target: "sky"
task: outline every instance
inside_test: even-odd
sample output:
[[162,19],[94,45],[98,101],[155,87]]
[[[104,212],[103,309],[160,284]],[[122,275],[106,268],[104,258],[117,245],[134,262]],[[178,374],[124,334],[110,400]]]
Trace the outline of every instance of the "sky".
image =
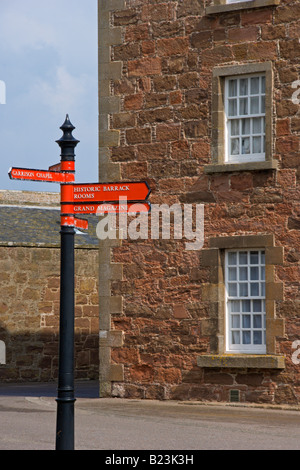
[[76,183],[98,182],[98,114],[97,27],[97,0],[0,0],[0,190],[50,191],[59,192],[59,184],[9,180],[8,173],[10,167],[17,167],[46,170],[52,165],[60,162],[60,148],[56,142],[62,135],[60,128],[68,113],[71,123],[76,127],[72,134],[80,141],[75,150]]

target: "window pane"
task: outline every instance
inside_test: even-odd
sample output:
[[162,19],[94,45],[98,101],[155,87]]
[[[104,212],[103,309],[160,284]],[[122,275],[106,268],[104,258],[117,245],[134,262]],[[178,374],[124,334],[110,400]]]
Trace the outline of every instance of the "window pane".
[[228,290],[229,296],[237,296],[237,284],[235,283],[229,283]]
[[259,262],[259,252],[257,251],[251,251],[250,254],[250,264],[258,264]]
[[251,267],[250,270],[250,280],[259,280],[259,268],[257,267]]
[[232,328],[240,328],[240,316],[238,315],[232,315]]
[[240,312],[240,301],[238,300],[231,300],[230,303],[230,311],[233,312]]
[[262,310],[262,301],[260,300],[253,300],[253,312],[261,312]]
[[250,139],[248,136],[247,138],[243,138],[242,141],[242,154],[249,154],[250,152]]
[[261,267],[261,280],[265,280],[265,267],[263,267],[265,266]]
[[256,97],[251,97],[250,102],[250,114],[259,114],[259,98],[258,96]]
[[237,101],[236,99],[232,99],[230,100],[229,101],[229,116],[236,116],[237,114]]
[[254,77],[252,78],[251,79],[251,89],[250,93],[253,94],[259,94],[259,79],[260,81],[259,77]]
[[255,296],[259,296],[259,283],[251,283],[250,286],[250,295],[254,297]]
[[246,96],[248,93],[248,79],[240,79],[240,96]]
[[260,153],[262,152],[261,139],[262,141],[261,137],[253,137],[253,153]]
[[243,251],[244,252],[239,252],[239,264],[243,265],[247,265],[248,261],[247,252]]
[[243,344],[250,344],[251,342],[251,332],[249,331],[244,331],[242,332],[243,340]]
[[248,98],[240,98],[239,103],[239,114],[242,115],[248,115]]
[[228,271],[228,278],[230,281],[237,280],[237,269],[235,268],[229,268]]
[[262,332],[260,331],[254,331],[253,334],[253,343],[257,345],[260,344],[262,344]]
[[240,154],[239,147],[239,139],[237,138],[238,139],[234,138],[236,139],[231,139],[231,150],[230,154],[233,155],[238,155]]
[[229,80],[229,97],[233,97],[237,96],[237,80],[235,79],[231,79],[233,80]]
[[232,331],[232,344],[240,344],[240,332],[238,331]]
[[242,135],[250,135],[250,119],[242,119]]
[[248,295],[248,284],[246,283],[240,283],[239,286],[239,295],[242,297],[247,297]]
[[250,300],[242,300],[242,312],[250,312],[251,310],[251,305]]
[[253,124],[253,134],[260,134],[261,132],[262,125],[262,121],[261,118],[253,118],[252,122]]
[[265,76],[262,76],[261,79],[261,93],[265,93]]
[[239,269],[239,280],[247,280],[248,278],[248,268],[246,267],[242,267],[240,268]]
[[228,255],[228,264],[231,265],[236,265],[237,263],[237,253],[235,252],[229,252]]
[[239,122],[241,121],[237,120],[231,120],[231,136],[235,136],[239,135]]
[[254,315],[253,318],[253,328],[262,328],[262,319],[261,315]]
[[242,327],[245,328],[250,328],[251,326],[251,319],[250,315],[243,315],[242,318]]

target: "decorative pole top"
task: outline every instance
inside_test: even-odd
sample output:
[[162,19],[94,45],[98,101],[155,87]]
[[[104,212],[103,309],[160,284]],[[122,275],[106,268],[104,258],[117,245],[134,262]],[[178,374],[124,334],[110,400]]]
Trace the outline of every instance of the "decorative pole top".
[[74,149],[76,146],[80,141],[75,138],[72,134],[72,132],[75,128],[70,121],[69,116],[67,113],[65,121],[63,124],[60,128],[63,132],[63,136],[58,140],[56,142],[61,148],[62,149],[61,158],[62,161],[70,160],[74,160],[75,156]]

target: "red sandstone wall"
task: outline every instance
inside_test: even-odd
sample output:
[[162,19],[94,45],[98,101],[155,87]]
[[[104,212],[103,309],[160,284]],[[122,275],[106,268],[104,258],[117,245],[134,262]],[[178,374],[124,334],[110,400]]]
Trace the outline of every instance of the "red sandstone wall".
[[[291,343],[299,334],[299,231],[300,225],[299,194],[299,161],[300,106],[291,102],[292,82],[300,78],[299,1],[285,0],[276,7],[242,10],[206,16],[203,0],[166,1],[144,1],[129,1],[126,10],[112,12],[112,26],[122,27],[123,43],[112,48],[112,60],[123,60],[123,78],[113,82],[113,94],[122,100],[122,112],[111,115],[111,128],[121,130],[120,146],[111,148],[111,161],[120,163],[122,179],[146,179],[152,188],[151,203],[195,202],[205,204],[205,247],[210,236],[270,233],[275,234],[276,246],[284,246],[284,264],[276,269],[275,279],[284,283],[284,300],[276,303],[277,316],[286,322],[285,336],[277,338],[277,352],[286,354],[286,369],[282,372],[255,370],[251,371],[200,370],[196,364],[196,355],[212,352],[209,331],[203,331],[203,320],[208,319],[208,303],[203,300],[201,285],[210,281],[208,268],[200,265],[200,252],[186,251],[182,242],[168,240],[123,242],[122,246],[114,249],[113,261],[124,263],[124,280],[112,282],[112,294],[123,296],[124,305],[123,314],[113,316],[113,328],[125,331],[124,347],[112,350],[112,362],[124,364],[125,382],[114,384],[113,393],[118,396],[158,398],[227,400],[229,388],[240,388],[244,401],[297,402],[300,395],[300,368],[291,362]],[[280,163],[277,171],[260,171],[206,175],[203,169],[211,157],[212,68],[216,66],[266,61],[272,61],[274,73],[273,157]]]

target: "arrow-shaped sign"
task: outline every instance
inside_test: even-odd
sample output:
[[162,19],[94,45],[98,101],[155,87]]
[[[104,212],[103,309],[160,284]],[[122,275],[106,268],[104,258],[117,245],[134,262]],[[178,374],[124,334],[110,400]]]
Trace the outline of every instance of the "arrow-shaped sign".
[[80,204],[90,203],[117,202],[122,197],[126,197],[128,201],[142,201],[146,200],[151,192],[147,182],[122,182],[120,183],[88,183],[82,184],[62,185],[61,192],[62,190],[62,201],[68,203]]
[[142,212],[150,212],[152,206],[146,201],[130,201],[126,202],[114,203],[115,202],[88,204],[61,204],[62,215],[66,214],[70,216],[80,214],[99,214],[97,215],[108,213],[125,213],[125,212],[134,214]]
[[74,217],[74,224],[76,228],[86,230],[88,229],[88,221],[86,219],[82,219],[77,217]]
[[59,183],[74,182],[74,174],[70,173],[63,173],[58,171],[38,170],[34,169],[18,168],[14,167],[9,170],[9,175],[10,179],[19,180],[26,180],[35,181],[50,182]]

